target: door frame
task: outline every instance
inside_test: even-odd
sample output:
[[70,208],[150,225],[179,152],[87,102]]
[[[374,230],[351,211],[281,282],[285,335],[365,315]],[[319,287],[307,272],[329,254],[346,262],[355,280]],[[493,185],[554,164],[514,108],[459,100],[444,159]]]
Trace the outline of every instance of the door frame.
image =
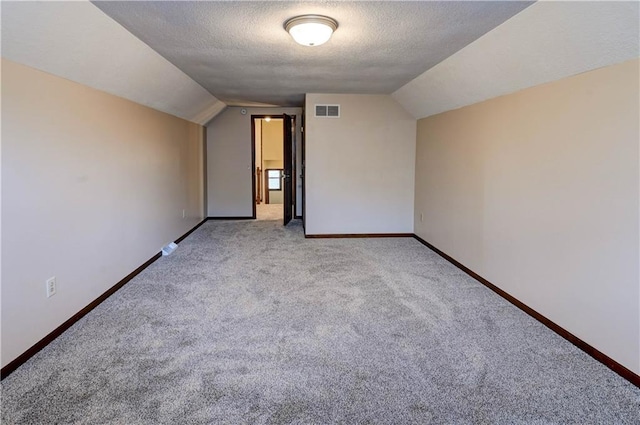
[[[263,119],[269,117],[273,119],[280,119],[284,121],[284,113],[277,114],[251,114],[251,151],[252,159],[251,157],[252,193],[252,209],[253,213],[252,218],[255,219],[257,218],[256,211],[256,180],[255,176],[256,172],[256,161],[255,154],[256,156],[255,145],[255,119]],[[294,172],[295,170],[295,160],[294,162]],[[294,188],[295,190],[295,183]],[[294,207],[295,210],[295,204]]]
[[297,143],[297,138],[296,131],[298,127],[297,119],[297,115],[293,114],[289,115],[292,121],[292,186],[292,195],[293,207],[292,218],[296,220],[297,204]]
[[302,181],[301,189],[302,191],[301,196],[302,208],[301,215],[303,230],[306,236],[305,218],[306,216],[306,160],[305,133],[306,135],[305,126],[305,109],[303,106],[302,110],[300,127],[301,131],[301,164],[300,177]]
[[284,114],[283,127],[283,168],[284,172],[283,203],[283,225],[287,225],[294,217],[295,213],[295,163],[295,150],[294,146],[295,140],[295,115]]

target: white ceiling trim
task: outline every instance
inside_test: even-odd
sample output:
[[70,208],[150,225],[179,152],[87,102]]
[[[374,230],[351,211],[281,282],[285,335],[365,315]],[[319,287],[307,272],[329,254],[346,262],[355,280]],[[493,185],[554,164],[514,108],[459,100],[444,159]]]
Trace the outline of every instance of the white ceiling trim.
[[13,61],[80,83],[199,124],[205,124],[226,106],[183,72],[88,1],[74,2],[2,2],[2,56]]
[[538,2],[513,17],[394,92],[392,96],[416,118],[422,118],[584,72],[636,58],[640,55],[639,34],[639,2]]

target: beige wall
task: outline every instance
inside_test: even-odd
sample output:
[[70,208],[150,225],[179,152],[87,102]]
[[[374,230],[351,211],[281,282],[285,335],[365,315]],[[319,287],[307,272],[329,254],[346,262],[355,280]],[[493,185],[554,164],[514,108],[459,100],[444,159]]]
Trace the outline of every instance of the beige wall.
[[269,169],[283,169],[284,163],[282,159],[278,160],[265,160],[263,164],[263,166],[264,170]]
[[278,119],[278,120],[275,119],[268,122],[262,120],[262,135],[263,161],[283,161],[283,142],[284,138],[283,125],[283,120]]
[[420,120],[418,126],[416,165],[415,230],[418,235],[561,326],[635,372],[640,373],[639,252],[639,61],[604,68]]
[[208,215],[212,217],[229,216],[237,216],[250,217],[253,212],[252,185],[253,173],[251,169],[252,160],[251,155],[251,115],[278,115],[283,113],[296,116],[296,146],[297,168],[296,188],[297,208],[296,215],[300,215],[302,210],[301,197],[300,161],[301,139],[301,108],[246,108],[247,114],[242,116],[240,107],[229,107],[207,125],[207,187]]
[[[375,233],[413,233],[414,161],[416,137],[416,121],[389,95],[306,94],[306,221],[306,234]],[[314,104],[341,104],[341,118],[314,118]]]
[[[203,127],[103,92],[8,61],[2,60],[2,246],[2,362],[4,366],[88,304],[159,251],[163,245],[178,238],[203,218]],[[45,280],[52,276],[57,276],[57,294],[47,299],[45,295]]]
[[284,202],[283,199],[283,192],[282,190],[280,191],[270,191],[269,196],[269,204],[281,204]]

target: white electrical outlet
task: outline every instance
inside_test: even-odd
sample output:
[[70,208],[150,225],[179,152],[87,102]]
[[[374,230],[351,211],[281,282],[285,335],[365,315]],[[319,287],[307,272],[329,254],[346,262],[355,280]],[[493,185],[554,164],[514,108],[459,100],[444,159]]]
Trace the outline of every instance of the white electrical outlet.
[[183,209],[182,214],[182,215],[183,220],[186,216],[186,211],[187,210]]
[[420,213],[420,221],[423,222],[423,213]]
[[48,298],[56,294],[56,278],[55,276],[50,278],[46,281],[46,294],[47,298]]

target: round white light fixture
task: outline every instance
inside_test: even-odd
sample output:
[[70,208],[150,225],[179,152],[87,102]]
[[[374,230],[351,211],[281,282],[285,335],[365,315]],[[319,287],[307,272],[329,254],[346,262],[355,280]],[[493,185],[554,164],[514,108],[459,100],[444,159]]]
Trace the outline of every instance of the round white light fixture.
[[266,117],[265,120],[266,122],[270,122],[271,121],[271,117]]
[[287,20],[284,25],[285,30],[290,33],[294,40],[298,43],[305,46],[318,46],[328,41],[333,33],[338,27],[337,21],[329,17],[318,15],[302,15]]

